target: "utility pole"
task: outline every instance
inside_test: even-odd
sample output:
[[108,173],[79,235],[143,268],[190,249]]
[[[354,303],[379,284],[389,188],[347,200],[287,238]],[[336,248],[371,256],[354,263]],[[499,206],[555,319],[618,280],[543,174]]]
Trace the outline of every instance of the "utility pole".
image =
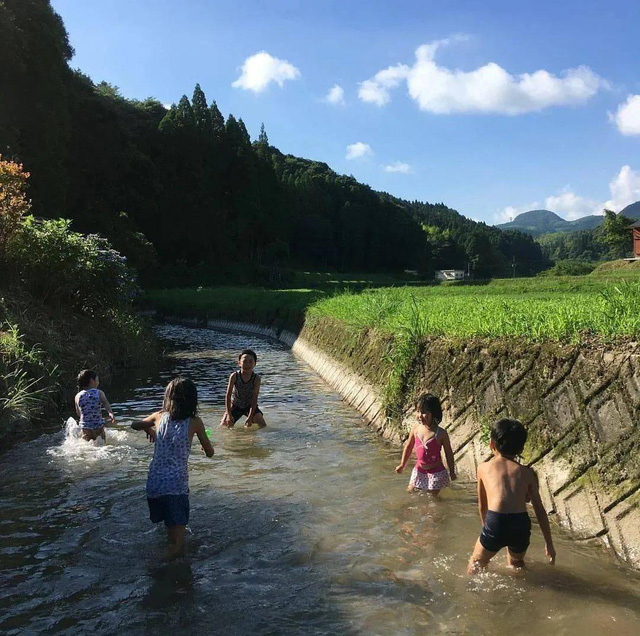
[[511,264],[514,280],[516,277],[516,269],[515,254],[512,258],[512,264]]

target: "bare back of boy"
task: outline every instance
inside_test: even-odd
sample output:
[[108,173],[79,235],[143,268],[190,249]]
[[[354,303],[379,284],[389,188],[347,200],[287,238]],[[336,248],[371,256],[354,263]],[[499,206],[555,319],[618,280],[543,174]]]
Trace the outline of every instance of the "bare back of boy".
[[[524,466],[512,459],[501,456],[497,456],[478,467],[478,502],[480,515],[484,525],[487,520],[487,512],[497,513],[501,515],[527,515],[527,502],[536,500],[542,505],[539,499],[536,476],[532,469]],[[491,551],[484,547],[478,538],[470,563],[470,571],[476,571],[485,567],[497,551]],[[515,567],[523,567],[526,550],[516,551],[507,545],[508,554],[507,563]]]
[[486,496],[488,510],[503,513],[516,513],[527,512],[526,503],[530,499],[532,486],[536,483],[533,470],[505,457],[495,457],[489,461],[479,466],[477,475],[482,482]]

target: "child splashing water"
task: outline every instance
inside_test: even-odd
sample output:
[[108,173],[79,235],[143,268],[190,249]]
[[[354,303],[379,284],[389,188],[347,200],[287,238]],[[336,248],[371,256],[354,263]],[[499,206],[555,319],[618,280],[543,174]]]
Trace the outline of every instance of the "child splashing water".
[[[439,426],[442,419],[442,410],[439,398],[431,394],[422,393],[416,403],[416,415],[417,423],[413,425],[409,436],[404,446],[401,462],[395,469],[398,474],[402,473],[414,448],[416,456],[416,463],[413,470],[408,488],[409,491],[420,490],[436,495],[453,480],[457,478],[455,471],[454,459],[448,433]],[[449,473],[442,462],[441,453],[444,448]]]
[[108,414],[112,424],[116,423],[112,409],[103,391],[98,390],[99,380],[97,373],[93,370],[85,369],[79,373],[77,378],[78,392],[75,397],[75,405],[83,438],[87,441],[93,441],[100,437],[106,441],[104,422],[101,410],[103,406]]
[[191,380],[179,376],[169,383],[165,391],[162,409],[139,421],[134,421],[131,425],[134,430],[144,430],[151,441],[155,442],[154,455],[150,465],[146,487],[150,518],[153,523],[164,521],[168,536],[170,557],[178,556],[182,552],[186,527],[189,519],[189,508],[188,459],[193,436],[197,436],[207,457],[214,456],[214,449],[208,437],[202,420],[197,416],[198,402],[197,388]]

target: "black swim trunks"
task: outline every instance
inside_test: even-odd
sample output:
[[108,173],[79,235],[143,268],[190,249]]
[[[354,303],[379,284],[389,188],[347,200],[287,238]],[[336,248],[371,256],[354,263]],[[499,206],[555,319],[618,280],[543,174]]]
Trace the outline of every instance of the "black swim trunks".
[[[231,414],[234,422],[237,422],[240,417],[244,416],[248,416],[250,411],[250,407],[246,407],[244,408],[232,405]],[[257,414],[262,414],[262,412],[258,406],[255,412]]]
[[485,520],[479,539],[485,549],[492,552],[497,552],[504,547],[508,547],[512,553],[525,553],[530,544],[531,522],[527,512],[517,513],[503,513],[488,511]]

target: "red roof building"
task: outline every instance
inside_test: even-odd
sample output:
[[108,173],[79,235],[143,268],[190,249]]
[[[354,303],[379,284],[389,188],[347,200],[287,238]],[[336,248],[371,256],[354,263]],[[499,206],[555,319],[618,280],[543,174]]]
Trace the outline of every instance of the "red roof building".
[[640,221],[637,221],[629,226],[633,233],[633,250],[635,258],[640,258]]

